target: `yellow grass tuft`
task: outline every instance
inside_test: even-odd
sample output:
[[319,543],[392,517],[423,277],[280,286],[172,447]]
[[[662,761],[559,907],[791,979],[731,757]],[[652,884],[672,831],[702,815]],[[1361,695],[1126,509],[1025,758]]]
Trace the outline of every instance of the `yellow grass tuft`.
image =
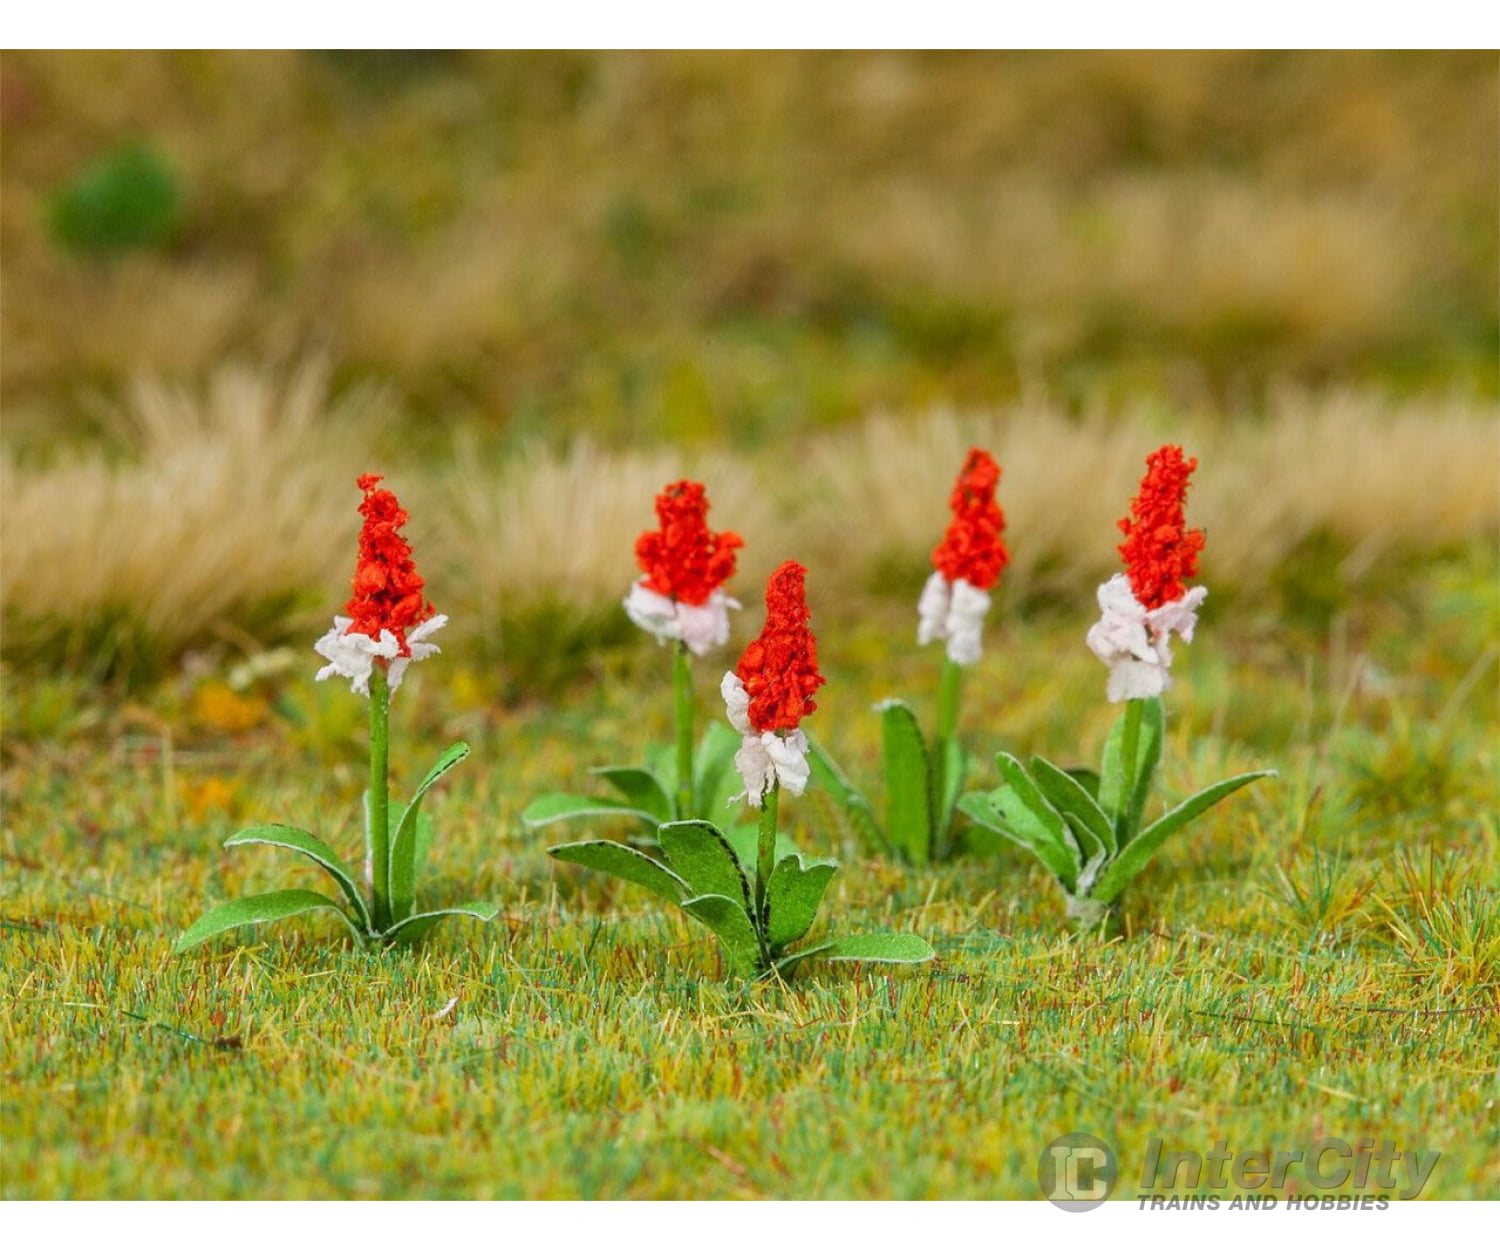
[[669,449],[609,452],[586,440],[558,452],[535,445],[507,459],[485,458],[470,439],[440,480],[437,512],[447,519],[443,547],[462,574],[456,607],[472,613],[483,628],[494,627],[502,615],[553,601],[593,610],[622,599],[638,572],[632,551],[639,532],[656,527],[653,499],[665,484],[688,476],[705,482],[711,504],[710,525],[739,532],[747,544],[730,590],[751,603],[759,599],[759,583],[782,558],[777,555],[783,534],[755,463],[719,452],[685,455]]
[[137,382],[114,418],[135,454],[120,464],[94,449],[40,470],[23,464],[8,450],[1,459],[0,527],[5,534],[5,558],[0,570],[0,607],[8,619],[49,619],[75,626],[110,611],[126,612],[163,646],[179,646],[215,628],[234,631],[234,609],[345,580],[355,528],[353,477],[366,467],[368,439],[388,418],[380,399],[366,392],[340,404],[329,401],[327,364],[311,360],[282,375],[233,365],[215,373],[202,393],[148,381]]
[[919,417],[884,415],[817,441],[810,454],[812,519],[823,563],[844,574],[903,561],[924,563],[947,523],[947,495],[967,447],[984,445],[1004,466],[1000,492],[1012,558],[1004,583],[1012,595],[1073,593],[1118,567],[1116,520],[1126,513],[1150,450],[1170,440],[1200,458],[1189,501],[1189,521],[1211,535],[1203,559],[1203,578],[1253,591],[1266,585],[1286,556],[1308,535],[1321,529],[1354,548],[1340,573],[1356,581],[1381,553],[1398,546],[1421,552],[1495,532],[1500,525],[1500,439],[1491,407],[1464,397],[1433,397],[1397,402],[1354,390],[1320,395],[1290,391],[1275,398],[1265,419],[1230,421],[1199,414],[1170,417],[1146,406],[1074,418],[1036,397],[989,413],[937,409]]

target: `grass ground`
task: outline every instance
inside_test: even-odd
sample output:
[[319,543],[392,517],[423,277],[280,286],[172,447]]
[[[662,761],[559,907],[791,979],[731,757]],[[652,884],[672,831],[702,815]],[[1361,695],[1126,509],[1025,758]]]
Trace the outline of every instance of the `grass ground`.
[[[414,952],[370,957],[312,921],[172,956],[171,938],[207,901],[295,882],[300,872],[266,854],[219,852],[220,837],[252,819],[305,821],[354,854],[360,706],[347,691],[313,687],[303,665],[231,698],[214,682],[183,682],[121,709],[63,680],[6,680],[3,1052],[6,1197],[1035,1197],[1035,1160],[1064,1131],[1094,1131],[1139,1165],[1152,1136],[1174,1149],[1290,1149],[1329,1135],[1443,1152],[1425,1197],[1479,1197],[1496,1192],[1496,1000],[1500,985],[1493,547],[1486,541],[1407,569],[1404,595],[1360,603],[1326,630],[1211,613],[1178,664],[1164,777],[1168,797],[1247,766],[1275,765],[1282,775],[1235,798],[1163,854],[1127,896],[1124,936],[1104,946],[1069,934],[1050,882],[1018,857],[910,871],[860,854],[816,795],[788,805],[804,844],[844,855],[829,911],[840,926],[915,929],[939,947],[937,963],[902,973],[817,969],[779,987],[726,987],[711,938],[634,889],[553,865],[515,816],[537,790],[582,783],[587,765],[629,759],[668,730],[658,651],[643,641],[616,654],[610,680],[578,684],[556,705],[465,707],[461,679],[428,662],[396,701],[398,748],[408,779],[442,735],[466,735],[476,752],[432,807],[441,829],[434,898],[494,897],[504,910],[491,929],[451,926]],[[1080,621],[1022,617],[1000,623],[965,706],[971,744],[1087,761],[1107,730],[1101,671],[1078,643]],[[910,622],[894,606],[822,634],[830,685],[817,717],[822,735],[868,775],[875,752],[870,702],[894,690],[923,691],[933,658],[893,644]]]
[[[1500,606],[1495,61],[1488,53],[422,54],[5,52],[0,69],[0,357],[0,618],[0,1073],[0,1192],[5,1198],[488,1196],[1036,1197],[1037,1155],[1059,1133],[1093,1131],[1138,1167],[1153,1136],[1173,1150],[1291,1150],[1329,1136],[1443,1153],[1424,1197],[1489,1197],[1499,1190],[1496,1042],[1500,1002]],[[708,481],[716,524],[746,535],[737,640],[757,624],[758,581],[786,555],[804,560],[828,684],[811,728],[863,780],[879,754],[874,701],[906,693],[929,719],[937,659],[912,647],[913,609],[959,457],[974,442],[997,453],[1012,556],[963,718],[970,747],[1090,762],[1109,729],[1102,670],[1081,643],[1143,455],[1165,440],[1201,457],[1189,518],[1208,529],[1203,627],[1176,663],[1162,801],[1244,768],[1279,768],[1169,845],[1126,896],[1123,934],[1105,945],[1071,935],[1050,880],[1016,855],[908,871],[865,852],[816,793],[783,808],[803,845],[844,860],[822,925],[920,931],[940,953],[915,971],[805,968],[788,986],[727,987],[710,937],[633,889],[554,864],[516,816],[539,791],[585,786],[590,765],[632,761],[669,733],[664,658],[618,609],[652,493],[688,471]],[[431,902],[494,898],[494,926],[442,928],[419,950],[370,957],[313,919],[172,956],[172,938],[211,901],[313,880],[265,850],[221,851],[224,836],[255,820],[302,822],[357,856],[363,702],[310,678],[354,551],[354,475],[377,469],[401,495],[435,604],[454,617],[441,657],[418,667],[394,704],[399,783],[461,735],[475,752],[430,802],[440,830]]]

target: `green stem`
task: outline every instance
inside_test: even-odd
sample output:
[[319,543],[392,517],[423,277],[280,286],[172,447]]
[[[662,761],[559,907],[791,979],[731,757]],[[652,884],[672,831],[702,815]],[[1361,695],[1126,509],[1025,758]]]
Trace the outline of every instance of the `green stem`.
[[1116,818],[1116,835],[1118,844],[1122,846],[1130,833],[1131,814],[1133,810],[1138,762],[1139,739],[1142,714],[1142,700],[1132,699],[1126,701],[1122,747],[1123,784],[1120,795],[1120,808]]
[[692,818],[695,813],[693,767],[693,718],[694,712],[689,651],[685,643],[678,642],[674,649],[673,679],[676,727],[677,786],[677,819],[684,820]]
[[756,928],[764,943],[766,916],[766,891],[774,866],[778,819],[779,781],[773,781],[772,786],[764,793],[758,833],[755,888]]
[[370,721],[370,769],[369,782],[367,850],[372,870],[372,917],[376,929],[383,932],[391,923],[389,892],[388,729],[390,691],[384,662],[377,661],[373,666],[369,685]]
[[945,658],[938,692],[937,723],[931,774],[935,781],[932,794],[932,846],[928,848],[929,859],[936,860],[946,857],[950,813],[945,806],[950,784],[947,771],[950,742],[956,740],[963,667],[951,659]]

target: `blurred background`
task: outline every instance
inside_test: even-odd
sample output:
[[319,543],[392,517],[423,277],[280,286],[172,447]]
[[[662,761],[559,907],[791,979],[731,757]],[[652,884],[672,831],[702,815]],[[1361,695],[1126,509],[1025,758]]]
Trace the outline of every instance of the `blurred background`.
[[231,675],[295,646],[295,670],[348,592],[360,471],[382,471],[414,516],[409,530],[473,702],[523,699],[599,673],[613,644],[638,643],[619,608],[655,491],[685,473],[708,482],[716,524],[747,536],[738,593],[755,609],[760,578],[789,554],[809,562],[819,619],[890,622],[905,630],[965,447],[981,441],[1000,457],[1014,563],[1004,584],[1009,612],[1084,627],[1147,451],[1169,438],[1203,459],[1189,515],[1211,531],[1204,570],[1219,597],[1324,635],[1343,610],[1436,551],[1462,551],[1482,582],[1492,577],[1500,463],[1496,422],[1500,97],[1493,53],[7,53],[0,65],[0,203],[4,653],[8,669],[136,689],[191,668]]

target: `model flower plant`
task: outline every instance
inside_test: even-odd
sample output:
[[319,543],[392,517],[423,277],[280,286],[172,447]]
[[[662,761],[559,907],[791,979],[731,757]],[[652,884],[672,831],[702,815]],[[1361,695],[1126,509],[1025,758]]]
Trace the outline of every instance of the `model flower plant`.
[[318,681],[337,676],[350,681],[352,691],[368,698],[370,722],[370,771],[364,804],[365,862],[363,889],[349,866],[326,842],[308,831],[280,824],[254,826],[230,836],[224,847],[264,844],[294,851],[313,861],[332,878],[344,902],[308,889],[288,889],[239,899],[214,908],[182,934],[175,947],[180,951],[238,926],[266,923],[324,909],[339,915],[360,942],[377,946],[415,940],[448,914],[491,920],[498,909],[483,903],[418,911],[415,885],[431,839],[430,820],[420,809],[429,788],[470,752],[462,741],[448,748],[424,777],[405,806],[391,807],[388,780],[388,717],[391,695],[399,688],[409,665],[440,650],[427,639],[447,622],[424,597],[424,582],[415,567],[410,546],[399,532],[409,519],[392,492],[379,488],[380,475],[360,476],[362,526],[352,599],[314,649],[328,662],[317,674]]
[[952,822],[967,770],[967,758],[958,737],[959,707],[964,671],[982,657],[982,628],[992,600],[990,595],[1009,559],[1002,537],[1005,521],[995,495],[1002,469],[986,450],[970,449],[950,495],[951,521],[932,557],[933,568],[918,601],[918,645],[942,640],[946,650],[939,682],[935,733],[929,746],[910,705],[896,698],[880,703],[886,818],[882,827],[872,805],[816,743],[811,757],[818,782],[842,805],[865,838],[909,862],[925,863],[946,858],[953,850]]
[[1171,635],[1191,643],[1206,588],[1184,584],[1195,574],[1205,535],[1185,527],[1184,504],[1189,478],[1198,463],[1170,444],[1152,453],[1129,517],[1119,523],[1127,539],[1119,548],[1128,568],[1098,588],[1101,619],[1088,631],[1087,644],[1109,667],[1108,699],[1126,706],[1105,744],[1101,771],[1063,770],[1037,757],[1028,766],[1004,752],[995,761],[1005,783],[991,792],[965,795],[959,807],[977,822],[1028,849],[1054,874],[1066,896],[1068,913],[1082,928],[1095,929],[1108,919],[1126,885],[1149,861],[1167,838],[1239,788],[1273,772],[1261,771],[1238,775],[1204,789],[1147,824],[1146,808],[1161,751],[1164,721],[1161,695],[1170,687]]
[[817,707],[813,696],[825,680],[819,671],[805,595],[805,568],[789,560],[772,575],[766,590],[766,626],[720,683],[728,718],[739,742],[732,763],[744,788],[739,796],[760,813],[753,845],[738,846],[715,824],[705,819],[669,820],[656,829],[662,860],[612,841],[575,842],[548,848],[553,857],[603,871],[652,890],[710,928],[720,940],[731,973],[748,979],[782,976],[808,957],[910,964],[932,958],[932,949],[923,939],[911,934],[881,934],[822,940],[792,951],[811,929],[837,862],[804,856],[778,839],[778,812],[781,792],[802,795],[810,778],[809,747],[800,722]]
[[711,723],[695,751],[692,660],[728,642],[729,610],[741,606],[722,589],[733,574],[743,539],[733,531],[713,532],[706,523],[710,503],[703,484],[685,479],[666,485],[655,501],[658,529],[640,534],[634,549],[641,573],[623,602],[630,620],[671,648],[675,740],[671,746],[648,749],[644,767],[605,766],[593,772],[616,790],[618,797],[598,797],[560,793],[541,795],[522,812],[522,823],[534,828],[573,818],[624,818],[636,824],[636,843],[653,845],[657,826],[668,821],[715,816],[724,809],[733,793],[733,756],[739,742],[724,724]]

